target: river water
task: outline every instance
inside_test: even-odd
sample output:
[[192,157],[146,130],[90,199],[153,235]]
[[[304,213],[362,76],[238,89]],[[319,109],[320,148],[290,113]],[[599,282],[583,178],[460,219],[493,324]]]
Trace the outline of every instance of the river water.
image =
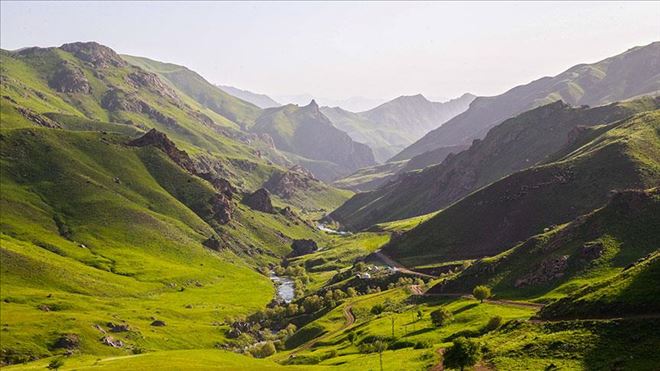
[[274,272],[271,272],[270,279],[275,283],[277,291],[276,295],[278,300],[286,303],[290,303],[294,297],[294,282],[290,278],[286,277],[277,276]]

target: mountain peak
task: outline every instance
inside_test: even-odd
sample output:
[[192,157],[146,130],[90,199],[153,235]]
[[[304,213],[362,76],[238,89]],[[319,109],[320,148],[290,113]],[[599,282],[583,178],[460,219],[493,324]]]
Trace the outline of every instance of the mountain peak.
[[120,67],[128,65],[115,51],[108,47],[92,41],[93,42],[77,42],[64,44],[59,48],[74,55],[78,58],[86,62],[90,63],[96,67],[106,67],[111,66]]

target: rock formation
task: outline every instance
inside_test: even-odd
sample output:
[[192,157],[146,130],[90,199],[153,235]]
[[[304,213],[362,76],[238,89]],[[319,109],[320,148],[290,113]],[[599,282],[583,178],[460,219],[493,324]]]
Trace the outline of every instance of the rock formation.
[[255,193],[245,195],[242,201],[242,203],[246,205],[255,210],[264,212],[269,213],[274,213],[275,211],[272,204],[269,192],[265,188],[261,188],[254,192]]

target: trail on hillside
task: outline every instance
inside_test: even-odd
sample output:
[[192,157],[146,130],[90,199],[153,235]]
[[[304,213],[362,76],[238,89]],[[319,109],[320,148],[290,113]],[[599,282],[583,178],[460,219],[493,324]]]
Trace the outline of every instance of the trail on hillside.
[[400,263],[385,255],[381,250],[378,250],[373,253],[386,264],[397,269],[399,271],[407,274],[430,278],[436,278],[436,277],[423,273],[414,271],[407,268]]
[[308,350],[320,341],[335,335],[345,330],[354,324],[356,320],[355,316],[352,310],[353,305],[363,301],[372,299],[372,298],[386,294],[388,292],[383,292],[367,298],[359,299],[347,304],[343,309],[343,314],[345,319],[345,323],[340,328],[333,331],[327,333],[316,338],[311,340],[290,353],[290,357],[295,355],[300,352],[304,350]]

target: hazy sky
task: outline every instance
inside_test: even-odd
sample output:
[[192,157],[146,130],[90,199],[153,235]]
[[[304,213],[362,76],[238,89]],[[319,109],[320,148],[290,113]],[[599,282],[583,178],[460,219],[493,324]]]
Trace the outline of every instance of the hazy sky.
[[29,46],[58,46],[65,42],[94,40],[121,52],[184,65],[200,73],[210,81],[274,95],[308,93],[322,97],[343,98],[353,96],[389,98],[404,94],[422,93],[431,97],[453,97],[467,91],[480,95],[496,95],[513,86],[547,75],[554,75],[578,63],[594,62],[636,46],[660,40],[660,3],[604,2],[562,3],[410,3],[376,2],[354,3],[340,2],[230,3],[156,3],[148,2],[66,3],[10,2],[2,0],[1,5],[1,48],[13,49]]

